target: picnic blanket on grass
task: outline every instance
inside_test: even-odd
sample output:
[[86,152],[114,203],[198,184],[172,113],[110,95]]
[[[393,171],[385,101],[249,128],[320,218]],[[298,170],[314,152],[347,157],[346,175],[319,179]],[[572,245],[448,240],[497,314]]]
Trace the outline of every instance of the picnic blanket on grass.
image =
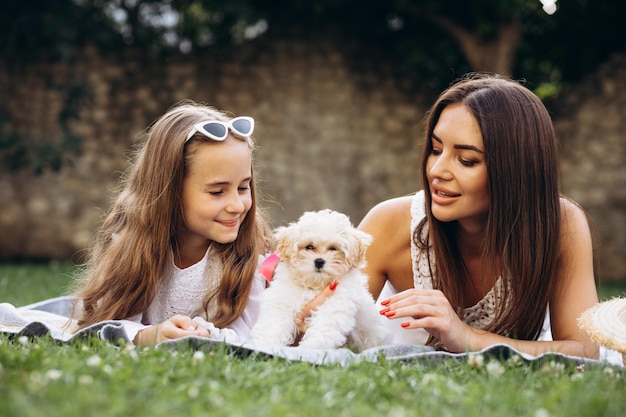
[[[547,353],[537,356],[529,355],[518,351],[506,345],[495,345],[475,353],[452,353],[435,350],[431,347],[408,344],[398,344],[379,346],[356,353],[347,348],[331,349],[308,349],[297,347],[263,347],[244,344],[233,344],[223,340],[195,337],[186,337],[160,343],[154,348],[172,350],[187,349],[210,351],[224,347],[241,357],[259,356],[269,358],[278,357],[291,361],[303,361],[318,365],[331,364],[340,364],[345,365],[360,361],[378,361],[381,357],[387,360],[397,360],[417,362],[425,364],[436,364],[445,361],[466,361],[469,355],[482,355],[489,358],[505,360],[517,355],[525,362],[543,362],[550,361],[572,363],[577,365],[604,366],[608,365],[623,366],[620,353],[603,349],[599,360],[595,360],[556,353]],[[14,337],[38,337],[49,336],[61,343],[69,343],[74,341],[96,337],[120,346],[131,342],[122,323],[114,320],[100,322],[75,332],[70,331],[73,324],[69,318],[72,311],[72,297],[64,296],[17,308],[9,303],[0,303],[0,333],[8,334]]]

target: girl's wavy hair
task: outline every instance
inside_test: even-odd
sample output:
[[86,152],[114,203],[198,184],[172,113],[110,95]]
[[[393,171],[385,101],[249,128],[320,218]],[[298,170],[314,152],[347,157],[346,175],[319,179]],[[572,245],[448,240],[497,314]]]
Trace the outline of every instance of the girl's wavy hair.
[[[178,251],[177,232],[183,225],[181,190],[189,165],[189,158],[201,144],[209,139],[197,134],[187,142],[187,135],[196,123],[208,119],[228,121],[230,117],[214,108],[190,101],[183,101],[173,106],[148,129],[147,137],[136,153],[131,165],[122,178],[119,193],[110,211],[106,216],[93,244],[87,261],[80,272],[75,285],[77,298],[82,302],[82,312],[77,323],[81,328],[105,320],[127,318],[145,312],[151,303],[171,261],[170,251]],[[269,248],[269,231],[257,207],[256,185],[253,171],[251,185],[252,205],[241,226],[238,237],[234,242],[226,244],[213,243],[223,264],[222,279],[215,292],[207,294],[203,305],[207,311],[210,302],[217,302],[217,316],[208,318],[220,328],[231,323],[241,315],[247,303],[252,282],[258,261],[258,255]],[[253,139],[247,139],[250,152],[254,150]],[[225,140],[238,140],[231,137]]]
[[465,303],[463,287],[469,277],[455,238],[457,222],[444,223],[434,218],[431,209],[430,185],[427,178],[427,160],[432,151],[432,134],[442,112],[448,105],[460,103],[476,118],[483,138],[490,200],[483,247],[483,275],[499,274],[504,283],[502,293],[496,292],[495,320],[485,330],[529,341],[536,339],[541,331],[553,285],[553,279],[558,258],[560,222],[560,205],[558,159],[558,146],[552,121],[545,107],[536,95],[517,82],[500,76],[484,74],[473,74],[456,83],[442,93],[430,110],[427,116],[421,172],[425,198],[426,217],[416,229],[413,239],[420,248],[425,249],[432,245],[434,259],[428,259],[434,288],[442,290],[462,318]]

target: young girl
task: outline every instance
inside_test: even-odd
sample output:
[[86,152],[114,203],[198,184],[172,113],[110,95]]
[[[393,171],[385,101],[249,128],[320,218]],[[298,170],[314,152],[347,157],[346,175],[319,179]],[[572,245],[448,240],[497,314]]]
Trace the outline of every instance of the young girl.
[[152,125],[145,141],[123,181],[121,191],[112,209],[105,219],[82,275],[77,293],[80,313],[78,324],[83,327],[105,320],[125,319],[127,333],[136,344],[146,345],[190,335],[207,337],[227,326],[243,342],[258,315],[258,298],[265,287],[265,279],[256,272],[260,255],[269,252],[268,237],[264,222],[257,212],[257,202],[252,162],[254,119],[247,117],[230,117],[212,108],[191,102],[184,102],[172,108]]
[[[598,302],[595,287],[590,232],[585,213],[578,205],[559,195],[557,142],[548,112],[536,96],[516,82],[495,76],[474,76],[453,85],[438,98],[428,115],[422,166],[423,190],[413,196],[397,198],[378,204],[363,220],[359,228],[375,236],[367,254],[367,271],[370,277],[370,291],[377,298],[387,282],[399,293],[383,300],[381,313],[406,332],[427,332],[429,343],[453,352],[476,351],[501,342],[531,355],[551,351],[593,358],[598,356],[598,348],[576,325],[577,316]],[[552,340],[538,342],[547,310],[549,314]]]

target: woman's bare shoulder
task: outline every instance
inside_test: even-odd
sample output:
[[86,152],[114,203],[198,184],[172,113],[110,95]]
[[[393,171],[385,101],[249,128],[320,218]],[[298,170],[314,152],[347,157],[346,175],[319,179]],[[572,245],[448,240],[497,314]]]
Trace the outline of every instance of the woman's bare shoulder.
[[371,209],[364,218],[360,225],[364,226],[377,227],[391,224],[396,225],[399,223],[410,222],[411,216],[410,209],[413,197],[414,196],[403,196],[386,200],[378,204]]
[[412,196],[388,199],[374,206],[359,225],[359,229],[372,235],[374,239],[367,251],[367,273],[370,278],[370,290],[375,297],[379,296],[385,282],[389,280],[396,290],[408,289],[412,284],[411,259],[410,253],[411,247],[411,238],[410,233]]
[[564,234],[568,234],[572,233],[577,234],[581,233],[586,234],[589,232],[589,221],[587,213],[578,203],[571,199],[566,197],[561,197],[561,213],[562,221],[561,219],[562,231]]
[[[396,251],[400,247],[410,245],[410,239],[411,209],[412,196],[404,196],[383,201],[372,208],[359,225],[360,229],[372,235],[379,249]],[[385,246],[380,249],[380,245]]]

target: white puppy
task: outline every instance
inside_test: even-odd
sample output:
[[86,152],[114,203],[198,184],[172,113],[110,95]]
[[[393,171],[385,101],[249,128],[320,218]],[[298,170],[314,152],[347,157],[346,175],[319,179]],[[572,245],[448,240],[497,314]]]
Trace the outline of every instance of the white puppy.
[[382,344],[387,335],[374,301],[367,288],[367,277],[360,270],[365,264],[365,252],[372,239],[370,235],[354,228],[347,215],[331,210],[304,213],[298,221],[275,231],[280,259],[270,286],[264,293],[259,318],[252,331],[252,343],[274,346],[288,346],[294,343],[298,333],[296,319],[305,305],[321,292],[327,286],[335,282],[339,283],[332,295],[307,318],[307,329],[298,346],[307,348],[326,349],[348,346],[358,350]]

